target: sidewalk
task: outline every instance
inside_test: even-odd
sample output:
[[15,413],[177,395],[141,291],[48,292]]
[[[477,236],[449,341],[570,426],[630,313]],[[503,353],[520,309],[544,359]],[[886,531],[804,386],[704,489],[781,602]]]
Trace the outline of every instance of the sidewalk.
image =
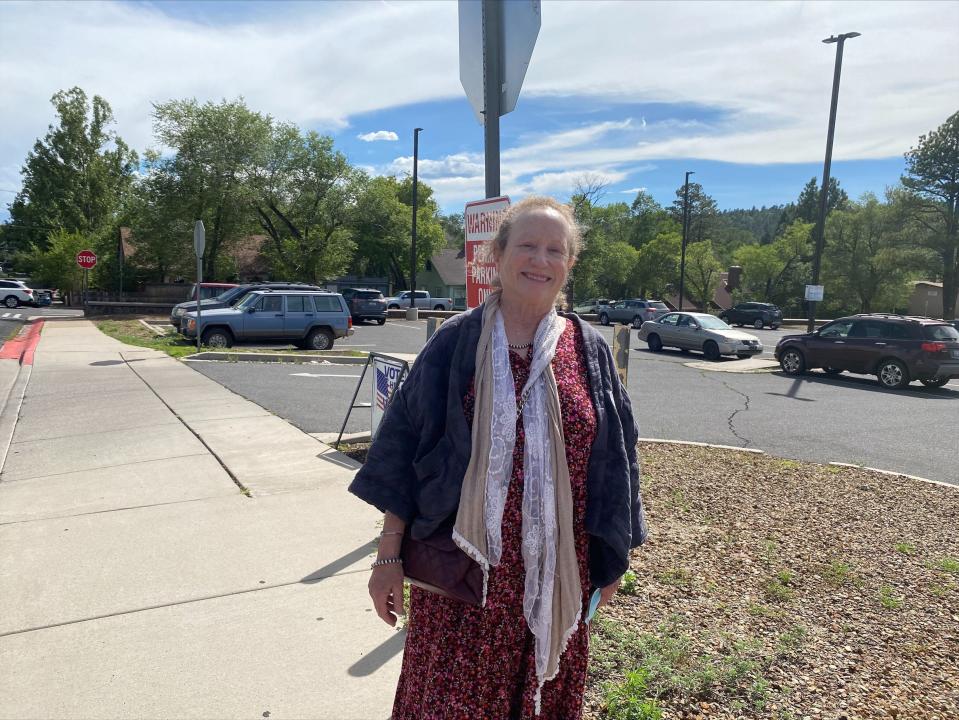
[[0,405],[11,386],[0,427],[16,419],[0,478],[0,718],[318,718],[367,720],[389,717],[404,636],[383,624],[372,611],[366,587],[379,514],[346,492],[356,464],[308,435],[160,352],[128,346],[105,336],[87,321],[48,321],[44,325],[31,367],[24,364],[13,381],[10,360],[0,362]]

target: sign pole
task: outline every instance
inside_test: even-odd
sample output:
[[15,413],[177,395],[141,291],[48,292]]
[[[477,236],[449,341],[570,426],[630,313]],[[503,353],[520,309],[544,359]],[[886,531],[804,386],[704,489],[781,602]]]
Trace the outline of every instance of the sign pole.
[[205,230],[202,220],[196,220],[194,230],[194,245],[197,262],[196,284],[197,306],[197,323],[196,332],[197,352],[201,352],[201,313],[202,291],[202,260],[205,248]]
[[500,143],[499,120],[501,112],[501,95],[502,91],[501,58],[502,23],[500,0],[482,0],[482,33],[484,84],[484,137],[485,159],[485,191],[487,199],[500,196]]

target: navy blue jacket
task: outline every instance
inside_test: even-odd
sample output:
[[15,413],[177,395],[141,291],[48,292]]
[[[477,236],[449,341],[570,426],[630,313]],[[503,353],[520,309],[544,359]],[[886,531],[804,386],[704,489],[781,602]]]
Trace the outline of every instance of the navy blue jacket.
[[[418,356],[410,374],[393,399],[382,420],[364,465],[358,472],[348,490],[383,511],[390,511],[411,525],[411,533],[418,538],[426,537],[444,523],[451,523],[457,512],[461,488],[471,451],[471,434],[462,403],[474,376],[476,351],[482,324],[481,307],[453,317],[442,324]],[[609,345],[595,329],[575,315],[568,315],[582,330],[592,398],[597,415],[597,428],[588,463],[585,527],[589,535],[589,567],[592,586],[603,587],[618,579],[628,568],[628,551],[644,542],[648,532],[639,491],[639,466],[636,454],[638,432],[627,395],[617,375]]]

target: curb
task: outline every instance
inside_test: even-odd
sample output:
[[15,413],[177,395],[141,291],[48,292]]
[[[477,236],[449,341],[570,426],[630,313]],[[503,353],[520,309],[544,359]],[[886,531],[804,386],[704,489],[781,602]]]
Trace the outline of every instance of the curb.
[[641,438],[637,441],[640,442],[662,444],[672,444],[694,446],[745,452],[756,454],[767,454],[763,450],[733,446],[700,442],[675,440],[656,438]]
[[44,321],[40,319],[32,319],[29,323],[25,323],[15,338],[6,342],[0,350],[0,359],[16,360],[21,365],[32,365],[36,346],[39,341]]
[[941,481],[929,479],[900,472],[881,469],[849,463],[835,462],[829,462],[828,465],[842,467],[846,467],[866,470],[889,476],[900,477],[923,482],[942,486],[950,488],[954,490],[959,490],[959,485]]
[[294,363],[301,364],[326,362],[330,364],[339,364],[350,365],[367,363],[367,357],[306,355],[270,353],[213,352],[204,351],[180,358],[184,361],[233,362]]
[[11,386],[3,404],[0,408],[0,474],[2,472],[19,417],[21,406],[32,371],[32,360],[31,363],[21,364],[16,378]]

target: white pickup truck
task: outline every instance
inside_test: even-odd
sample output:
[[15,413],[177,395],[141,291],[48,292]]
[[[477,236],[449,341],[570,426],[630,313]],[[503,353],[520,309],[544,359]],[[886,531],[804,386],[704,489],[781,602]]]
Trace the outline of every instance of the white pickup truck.
[[[430,293],[426,291],[415,291],[415,307],[419,309],[432,310],[449,311],[453,309],[453,302],[452,298],[431,297]],[[387,299],[387,309],[404,309],[410,307],[410,291],[405,291]]]

